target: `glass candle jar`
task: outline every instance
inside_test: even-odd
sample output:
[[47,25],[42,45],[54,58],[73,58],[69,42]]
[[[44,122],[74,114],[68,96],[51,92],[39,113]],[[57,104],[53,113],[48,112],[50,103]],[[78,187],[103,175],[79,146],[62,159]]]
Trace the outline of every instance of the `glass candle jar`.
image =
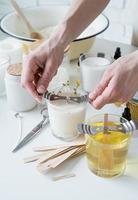
[[[62,140],[67,141],[71,141],[76,138],[79,134],[77,130],[77,127],[78,123],[82,122],[85,118],[86,106],[86,102],[77,103],[72,101],[69,101],[61,99],[59,100],[55,100],[53,101],[47,100],[48,111],[49,115],[50,124],[53,135]],[[66,94],[67,96],[67,93]]]
[[[96,115],[86,122],[97,127],[96,132],[94,135],[86,135],[86,153],[88,165],[89,169],[95,174],[99,176],[109,178],[117,176],[123,174],[124,171],[126,166],[126,162],[129,145],[130,140],[131,138],[132,132],[126,132],[122,130],[119,130],[118,127],[122,125],[122,121],[124,124],[125,122],[129,123],[127,120],[119,116],[115,115],[108,115],[108,121],[107,125],[109,130],[105,133],[101,131],[99,131],[104,125],[104,115]],[[110,127],[114,127],[115,128],[111,131],[110,132]]]

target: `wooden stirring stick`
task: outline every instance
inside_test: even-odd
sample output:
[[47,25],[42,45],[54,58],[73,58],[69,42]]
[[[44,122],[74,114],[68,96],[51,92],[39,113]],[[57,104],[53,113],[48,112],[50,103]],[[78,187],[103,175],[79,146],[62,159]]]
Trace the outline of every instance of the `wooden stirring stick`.
[[11,3],[13,7],[16,11],[19,16],[23,21],[27,27],[30,33],[31,38],[40,40],[44,38],[43,37],[39,32],[35,31],[35,30],[32,26],[29,21],[23,13],[21,9],[15,0],[11,0]]

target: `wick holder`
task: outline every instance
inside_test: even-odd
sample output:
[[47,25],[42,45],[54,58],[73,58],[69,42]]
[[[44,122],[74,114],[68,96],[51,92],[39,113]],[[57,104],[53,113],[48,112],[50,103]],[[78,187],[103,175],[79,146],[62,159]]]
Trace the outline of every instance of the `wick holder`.
[[50,100],[51,101],[62,100],[66,100],[68,102],[82,103],[88,101],[88,94],[87,94],[80,96],[68,96],[55,94],[48,91],[44,94],[44,98]]

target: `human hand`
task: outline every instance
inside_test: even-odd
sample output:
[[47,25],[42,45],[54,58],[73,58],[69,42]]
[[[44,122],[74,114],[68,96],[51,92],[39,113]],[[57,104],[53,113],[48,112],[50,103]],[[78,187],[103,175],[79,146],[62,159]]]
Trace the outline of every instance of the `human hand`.
[[57,70],[62,61],[64,53],[64,47],[56,42],[54,37],[41,45],[36,49],[29,54],[24,61],[23,66],[23,71],[21,81],[23,87],[39,102],[41,102],[42,96],[47,89],[49,82],[51,81]]
[[98,86],[94,91],[89,94],[90,101],[93,106],[97,109],[101,109],[104,105],[111,103],[119,102],[124,103],[131,99],[134,96],[138,89],[138,51],[135,51],[135,52],[128,55],[120,58],[114,62],[111,66],[104,74]]

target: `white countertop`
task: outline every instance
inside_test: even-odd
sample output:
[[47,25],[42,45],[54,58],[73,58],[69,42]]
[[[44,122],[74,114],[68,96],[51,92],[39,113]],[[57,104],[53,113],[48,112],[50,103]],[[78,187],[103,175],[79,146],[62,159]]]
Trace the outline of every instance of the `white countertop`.
[[[108,179],[100,178],[91,173],[87,167],[84,156],[79,157],[68,161],[63,164],[55,170],[45,175],[40,174],[36,169],[34,164],[29,164],[25,165],[23,162],[23,158],[33,155],[32,147],[47,145],[59,144],[63,142],[55,138],[51,135],[49,127],[45,128],[38,137],[25,147],[15,154],[11,153],[16,143],[18,135],[18,120],[14,117],[14,113],[8,109],[6,99],[5,97],[0,97],[0,160],[1,158],[0,167],[0,199],[5,200],[43,200],[49,199],[52,200],[58,199],[63,200],[89,199],[104,200],[102,199],[111,200],[126,200],[137,199],[138,193],[138,137],[133,138],[131,142],[126,170],[124,175],[115,179]],[[32,111],[23,114],[23,135],[27,134],[41,119],[40,110],[40,106]],[[97,41],[94,46],[94,50],[98,49],[101,51],[113,52],[118,45],[122,47],[122,52],[125,54],[135,49],[126,45],[121,45],[104,41],[98,40]],[[101,113],[106,112],[119,114],[122,112],[122,108],[118,108],[113,105],[108,105],[98,112],[89,106],[87,116],[91,116],[97,113]],[[76,177],[55,182],[50,179],[54,176],[61,175],[72,172],[76,174]]]

